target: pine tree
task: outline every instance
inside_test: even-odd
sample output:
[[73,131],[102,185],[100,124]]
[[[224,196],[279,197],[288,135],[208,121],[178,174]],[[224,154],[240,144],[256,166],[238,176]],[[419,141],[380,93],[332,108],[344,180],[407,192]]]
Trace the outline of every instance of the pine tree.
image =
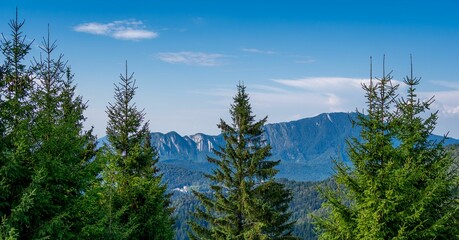
[[383,72],[383,77],[374,84],[371,76],[370,85],[363,85],[367,100],[367,114],[360,114],[355,123],[362,128],[360,139],[354,138],[349,141],[348,153],[353,164],[352,168],[339,162],[336,166],[335,180],[338,184],[337,188],[324,191],[326,201],[323,206],[327,213],[323,216],[316,216],[316,225],[321,239],[458,239],[457,222],[458,207],[454,195],[456,190],[453,184],[456,176],[450,172],[451,166],[451,159],[444,150],[441,142],[432,142],[429,138],[435,126],[437,113],[432,113],[425,120],[423,117],[433,100],[421,101],[416,97],[415,88],[420,80],[412,76],[405,78],[404,82],[408,87],[408,99],[398,97],[397,92],[398,85],[393,84],[391,75]]
[[121,82],[115,86],[115,103],[108,106],[107,111],[109,119],[107,129],[107,136],[109,144],[103,147],[97,157],[106,160],[106,165],[102,173],[102,180],[96,191],[101,191],[102,198],[97,200],[103,210],[101,220],[96,222],[92,228],[86,230],[93,233],[86,233],[89,238],[96,236],[106,236],[110,239],[173,239],[173,222],[171,211],[169,207],[169,197],[166,193],[166,186],[161,183],[161,177],[156,166],[159,158],[156,149],[151,146],[148,122],[144,122],[144,112],[139,110],[132,102],[136,88],[133,73],[129,76],[126,63],[126,75],[120,75]]
[[204,221],[203,226],[195,221],[189,223],[193,231],[189,233],[190,239],[287,239],[294,238],[291,234],[294,222],[290,220],[291,213],[287,212],[288,205],[292,194],[281,184],[275,181],[275,176],[278,171],[274,168],[281,161],[271,161],[266,159],[270,156],[271,147],[263,138],[263,127],[267,118],[255,122],[245,85],[238,85],[236,95],[230,109],[233,124],[228,124],[221,119],[219,126],[227,145],[213,150],[218,158],[208,157],[208,161],[216,165],[215,170],[206,177],[212,182],[210,194],[193,191],[205,209],[198,209],[194,216],[198,219]]

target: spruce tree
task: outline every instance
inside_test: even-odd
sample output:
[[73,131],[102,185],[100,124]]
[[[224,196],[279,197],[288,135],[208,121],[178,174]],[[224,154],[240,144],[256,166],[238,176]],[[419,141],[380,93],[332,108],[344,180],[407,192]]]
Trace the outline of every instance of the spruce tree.
[[398,189],[403,192],[404,199],[400,197],[398,205],[399,211],[395,218],[397,224],[393,225],[403,226],[403,230],[397,229],[399,235],[414,239],[436,238],[441,239],[459,239],[459,234],[458,226],[459,208],[457,201],[457,185],[452,185],[457,182],[457,172],[451,171],[454,160],[445,149],[443,145],[445,138],[441,141],[435,141],[430,139],[438,118],[438,111],[428,113],[430,107],[434,101],[433,97],[424,101],[417,97],[416,88],[420,82],[420,78],[413,77],[413,69],[412,65],[410,74],[404,78],[404,83],[407,87],[406,97],[397,99],[397,115],[395,127],[396,139],[400,140],[398,151],[400,174],[398,174]]
[[35,146],[32,158],[34,163],[32,176],[39,175],[43,178],[37,182],[33,176],[31,184],[38,187],[34,202],[34,211],[29,214],[31,221],[28,225],[28,230],[23,234],[27,238],[41,238],[46,237],[56,239],[63,239],[74,238],[79,230],[75,228],[79,225],[76,217],[78,201],[87,189],[91,180],[96,177],[97,172],[94,168],[92,159],[95,153],[95,138],[92,134],[92,130],[85,131],[83,125],[85,118],[83,113],[87,106],[83,101],[81,96],[75,96],[75,87],[73,83],[73,75],[62,54],[54,58],[56,42],[50,42],[50,34],[48,29],[48,37],[44,38],[40,47],[42,54],[39,58],[34,60],[33,71],[37,83],[31,94],[31,100],[35,107],[31,136]]
[[279,164],[280,160],[276,161],[266,160],[270,155],[271,146],[264,141],[263,128],[267,117],[256,122],[249,101],[249,95],[245,92],[246,86],[239,84],[237,88],[237,93],[231,106],[230,112],[233,123],[229,124],[222,120],[218,125],[226,142],[226,146],[214,150],[217,158],[208,157],[208,161],[216,165],[212,174],[206,175],[211,182],[211,192],[207,193],[193,192],[202,203],[203,209],[198,209],[194,216],[205,223],[200,225],[197,221],[189,222],[192,230],[189,234],[191,239],[286,239],[295,238],[291,235],[293,223],[290,218],[291,214],[287,210],[292,194],[281,184],[275,181],[275,176],[278,171],[274,167]]
[[371,76],[370,85],[363,85],[367,100],[367,114],[359,114],[355,123],[362,128],[359,138],[352,138],[348,143],[348,153],[352,162],[352,168],[341,163],[336,164],[336,173],[334,178],[339,187],[323,191],[326,201],[323,206],[327,214],[316,217],[316,224],[320,239],[458,239],[457,225],[458,209],[455,193],[457,186],[453,186],[456,175],[451,172],[451,159],[442,148],[443,141],[435,142],[429,139],[436,124],[437,112],[431,113],[427,118],[423,118],[434,98],[424,101],[416,98],[415,89],[420,80],[409,75],[404,81],[408,88],[407,99],[397,96],[397,85],[392,82],[392,75],[383,73],[383,77],[374,83]]
[[46,57],[33,61],[33,66],[29,67],[22,63],[30,49],[30,42],[23,36],[22,29],[24,22],[19,22],[17,17],[10,22],[11,34],[10,38],[3,36],[2,47],[5,62],[2,68],[0,90],[1,117],[0,186],[0,211],[2,219],[0,230],[0,238],[23,239],[45,238],[64,239],[72,238],[77,230],[77,221],[75,217],[77,201],[84,191],[91,178],[95,178],[97,172],[92,170],[90,162],[94,152],[95,140],[90,131],[83,132],[84,112],[86,108],[81,97],[74,94],[73,76],[60,55],[57,60],[51,57],[57,45],[49,43],[49,37],[45,39],[40,47]]
[[170,239],[174,238],[173,229],[173,221],[169,204],[169,197],[166,193],[166,186],[160,182],[162,177],[158,172],[156,164],[159,158],[156,149],[151,146],[148,122],[144,121],[145,112],[138,110],[132,101],[137,88],[132,74],[128,75],[127,62],[125,75],[120,74],[120,83],[115,85],[115,103],[110,103],[106,110],[109,118],[107,129],[107,138],[109,143],[103,147],[97,157],[107,162],[101,175],[103,179],[94,191],[103,197],[98,199],[99,206],[103,211],[99,213],[101,217],[92,227],[88,227],[86,235],[90,238],[105,236],[110,239]]
[[[1,219],[0,234],[0,238],[17,237],[22,230],[23,226],[27,226],[30,222],[29,213],[34,204],[33,201],[38,190],[36,185],[31,185],[31,180],[33,166],[32,155],[33,143],[31,142],[30,129],[32,121],[33,104],[30,103],[30,93],[33,86],[33,80],[28,66],[24,64],[25,58],[29,52],[33,41],[29,41],[22,31],[24,23],[18,20],[18,14],[16,10],[16,18],[10,21],[9,25],[11,32],[8,37],[2,34],[1,46],[1,50],[5,60],[2,69],[0,81],[0,195],[0,215]],[[38,181],[42,176],[34,176]]]

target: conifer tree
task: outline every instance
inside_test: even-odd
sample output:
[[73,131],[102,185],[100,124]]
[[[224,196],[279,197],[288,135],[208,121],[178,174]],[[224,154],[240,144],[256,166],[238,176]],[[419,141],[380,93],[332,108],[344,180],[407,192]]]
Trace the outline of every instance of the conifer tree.
[[59,239],[72,237],[76,231],[76,203],[92,177],[94,179],[98,171],[93,171],[90,162],[94,152],[95,140],[90,131],[83,132],[84,112],[86,107],[80,96],[75,96],[75,87],[72,82],[73,76],[60,55],[57,60],[51,57],[56,45],[45,38],[40,48],[45,55],[34,62],[31,68],[22,63],[30,49],[30,45],[22,33],[23,22],[19,22],[17,17],[9,23],[12,33],[9,39],[3,35],[2,50],[5,60],[2,70],[0,102],[1,106],[1,128],[0,197],[0,211],[2,219],[0,230],[0,238],[23,239],[48,238]]
[[50,42],[50,34],[48,29],[48,37],[44,38],[40,48],[43,54],[40,58],[34,60],[33,71],[37,83],[31,95],[31,100],[35,107],[31,136],[35,146],[32,158],[34,162],[34,174],[41,174],[43,179],[37,182],[34,178],[31,184],[36,185],[38,189],[34,202],[34,211],[29,214],[31,221],[28,225],[27,238],[37,238],[50,237],[54,239],[63,239],[74,238],[79,229],[75,229],[79,220],[75,216],[77,204],[82,195],[87,189],[91,180],[96,177],[97,172],[92,165],[96,164],[91,160],[95,153],[95,138],[92,134],[92,129],[86,132],[82,127],[85,119],[83,113],[87,106],[83,101],[81,96],[75,96],[75,87],[73,83],[73,75],[62,54],[53,59],[57,42]]
[[[9,25],[11,32],[9,36],[2,35],[1,46],[1,51],[5,59],[2,69],[0,81],[0,194],[0,216],[1,220],[0,231],[0,238],[17,237],[22,230],[22,226],[29,224],[30,220],[28,215],[29,211],[33,206],[33,200],[38,190],[36,186],[30,184],[31,180],[33,165],[31,158],[32,142],[29,134],[32,118],[29,114],[33,112],[33,106],[30,102],[30,93],[33,86],[33,82],[30,72],[29,67],[24,64],[24,60],[31,48],[32,41],[29,41],[21,31],[25,21],[19,22],[17,10],[16,13],[16,18],[10,21]],[[42,176],[34,176],[39,180]]]
[[280,161],[266,160],[270,155],[271,146],[263,139],[263,127],[267,119],[266,117],[258,121],[255,120],[244,85],[238,85],[236,95],[230,109],[232,121],[231,125],[221,120],[219,126],[227,145],[214,150],[217,158],[208,157],[208,161],[216,165],[212,174],[207,175],[212,184],[210,193],[193,192],[203,205],[204,209],[198,209],[194,216],[206,224],[202,225],[195,221],[189,223],[193,231],[189,233],[190,239],[289,239],[294,237],[291,235],[293,222],[290,218],[291,214],[287,210],[291,194],[283,185],[275,181],[275,176],[278,171],[274,168]]
[[350,167],[341,163],[337,164],[334,178],[338,185],[337,189],[324,191],[326,199],[323,207],[328,214],[316,217],[316,224],[320,239],[457,239],[458,235],[457,227],[458,207],[455,201],[456,186],[452,185],[456,177],[451,171],[451,159],[444,150],[441,142],[435,142],[428,139],[436,125],[437,113],[431,113],[425,120],[423,117],[433,100],[422,101],[416,97],[415,88],[419,83],[419,79],[409,76],[404,81],[408,88],[407,99],[397,97],[397,85],[392,82],[392,76],[383,72],[383,77],[374,83],[371,76],[370,85],[363,85],[367,100],[367,113],[359,115],[355,123],[362,128],[360,139],[354,138],[349,141],[348,153],[354,166]]
[[137,88],[132,74],[128,75],[127,62],[125,75],[120,74],[120,83],[115,86],[115,103],[110,103],[106,110],[109,118],[107,129],[108,144],[103,147],[97,157],[106,161],[106,165],[102,173],[102,181],[97,191],[101,191],[102,198],[97,200],[103,210],[101,220],[96,222],[92,228],[87,228],[89,239],[98,236],[106,236],[110,239],[173,239],[173,221],[169,204],[169,197],[166,193],[166,186],[160,182],[162,177],[158,172],[156,164],[159,158],[156,149],[151,146],[148,122],[144,122],[144,112],[138,110],[132,101]]
[[399,211],[395,218],[396,225],[403,226],[402,230],[398,229],[398,234],[413,239],[437,238],[442,239],[459,239],[458,223],[459,211],[457,190],[458,186],[453,184],[457,182],[457,174],[452,167],[454,160],[444,148],[443,144],[446,137],[441,141],[435,141],[430,139],[438,118],[438,111],[427,114],[435,98],[422,100],[417,97],[416,88],[420,82],[420,78],[413,77],[413,69],[412,65],[410,74],[403,79],[407,88],[406,97],[398,99],[396,103],[397,115],[395,126],[396,137],[400,142],[398,151],[400,174],[397,173],[398,187],[405,198],[399,198],[398,207]]

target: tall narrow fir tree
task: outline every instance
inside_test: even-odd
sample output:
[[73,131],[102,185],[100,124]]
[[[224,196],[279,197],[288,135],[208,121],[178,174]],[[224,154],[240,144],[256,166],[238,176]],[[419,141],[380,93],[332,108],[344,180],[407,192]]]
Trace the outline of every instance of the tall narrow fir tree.
[[[0,219],[1,217],[0,234],[0,238],[19,237],[19,233],[23,232],[23,228],[29,223],[29,219],[28,214],[33,205],[34,197],[38,190],[36,186],[30,185],[33,166],[33,162],[31,158],[32,143],[30,133],[30,127],[32,122],[32,118],[29,113],[33,113],[33,105],[29,103],[31,89],[33,88],[33,81],[31,77],[30,70],[28,66],[24,64],[25,57],[27,56],[31,48],[32,41],[28,40],[22,31],[25,22],[18,21],[18,13],[16,10],[16,17],[8,23],[11,30],[9,38],[2,34],[1,49],[3,55],[5,59],[2,69],[0,84],[0,191]],[[36,179],[41,179],[37,175]]]
[[161,181],[162,176],[158,172],[156,164],[159,158],[156,149],[151,146],[148,122],[144,122],[144,112],[138,110],[132,101],[137,88],[132,74],[128,74],[127,63],[125,75],[120,74],[120,83],[115,85],[115,103],[110,103],[106,110],[109,118],[107,129],[107,138],[109,143],[102,148],[98,157],[106,160],[106,165],[102,173],[101,190],[104,196],[99,202],[104,210],[103,217],[98,224],[94,235],[89,234],[89,239],[98,236],[107,236],[111,239],[170,239],[174,238],[173,229],[173,220],[171,216],[172,211],[169,205],[169,197],[166,193],[166,187]]
[[289,202],[292,194],[281,184],[275,181],[275,176],[278,171],[274,168],[280,161],[266,160],[270,155],[271,146],[264,141],[263,128],[267,118],[256,122],[249,101],[249,95],[245,92],[246,86],[239,84],[237,88],[237,92],[230,110],[232,124],[228,124],[222,119],[218,125],[226,142],[226,146],[214,149],[217,158],[208,157],[208,161],[217,167],[207,177],[211,182],[211,192],[207,193],[193,192],[203,205],[203,209],[199,209],[194,215],[197,219],[204,221],[206,225],[200,225],[197,221],[189,222],[192,230],[189,234],[191,239],[289,239],[294,238],[291,234],[294,222],[290,218],[291,214],[287,211]]
[[48,36],[44,38],[40,47],[43,54],[40,58],[35,59],[32,70],[36,79],[36,84],[31,95],[31,100],[35,107],[34,120],[32,127],[31,136],[35,146],[33,153],[34,167],[34,173],[43,175],[43,180],[36,182],[34,178],[32,183],[39,187],[35,199],[36,210],[28,215],[34,221],[29,223],[30,232],[27,238],[45,238],[62,239],[75,238],[78,233],[80,225],[77,217],[79,200],[87,190],[92,179],[97,176],[92,159],[95,154],[95,138],[92,134],[92,129],[85,131],[83,125],[85,118],[83,114],[87,106],[83,101],[82,97],[75,95],[75,86],[73,82],[73,75],[64,58],[62,53],[53,58],[57,46],[55,41],[51,42],[48,28]]

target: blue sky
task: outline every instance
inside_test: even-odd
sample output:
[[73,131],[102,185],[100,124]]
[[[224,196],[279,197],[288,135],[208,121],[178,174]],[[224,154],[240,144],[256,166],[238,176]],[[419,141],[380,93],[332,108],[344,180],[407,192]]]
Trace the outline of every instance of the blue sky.
[[251,97],[254,113],[260,118],[267,115],[270,123],[288,121],[314,116],[322,112],[351,111],[366,106],[359,83],[367,81],[369,74],[369,57],[373,55],[374,75],[381,76],[382,55],[386,54],[386,69],[393,71],[394,79],[401,81],[409,72],[409,55],[413,54],[415,75],[422,78],[418,91],[420,98],[437,97],[432,109],[440,112],[436,133],[443,134],[449,131],[451,136],[459,138],[459,18],[459,2],[454,0],[446,1],[279,1],[153,1],[149,0],[127,1],[63,1],[1,0],[0,5],[0,32],[8,33],[8,20],[14,17],[16,5],[19,9],[20,18],[26,20],[24,31],[30,39],[35,39],[33,55],[37,53],[38,46],[50,23],[51,37],[57,40],[58,51],[64,53],[76,76],[77,90],[88,102],[87,125],[93,125],[98,136],[105,135],[106,118],[105,107],[113,98],[113,83],[118,82],[126,60],[137,81],[138,89],[135,101],[140,108],[144,108],[152,131],[166,132],[174,130],[181,134],[206,133],[215,135],[219,132],[216,126],[220,118],[229,119],[228,109],[237,83],[244,82]]

